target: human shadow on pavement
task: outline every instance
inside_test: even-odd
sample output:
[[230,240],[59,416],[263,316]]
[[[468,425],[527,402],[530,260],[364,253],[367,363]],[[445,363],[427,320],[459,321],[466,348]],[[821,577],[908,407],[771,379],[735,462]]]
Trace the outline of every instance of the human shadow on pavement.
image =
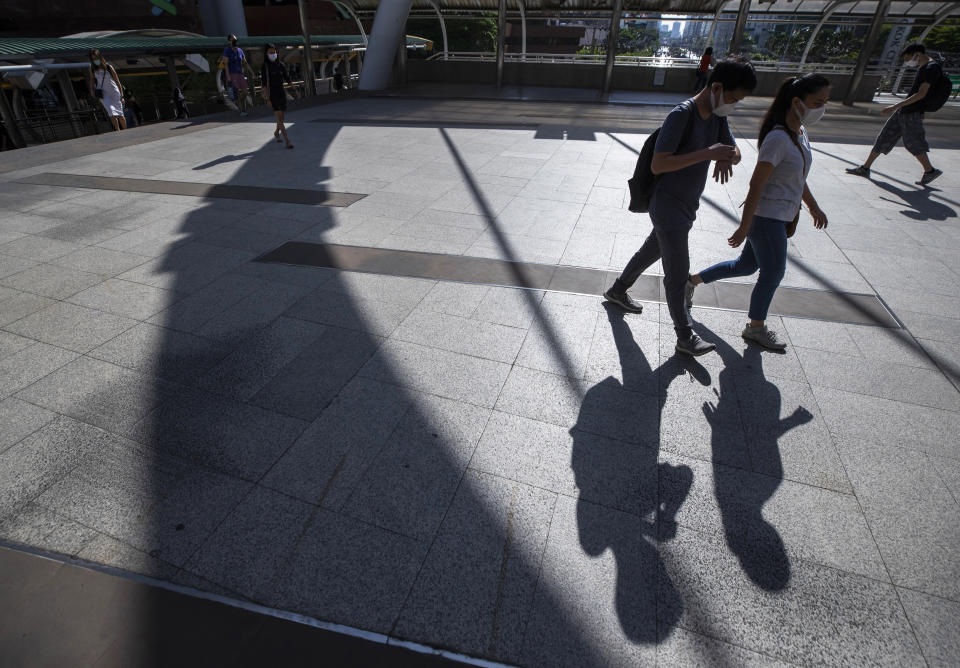
[[[908,218],[919,221],[944,221],[948,219],[957,217],[957,212],[946,204],[932,200],[930,196],[941,191],[934,188],[928,187],[917,189],[907,189],[899,188],[888,182],[872,179],[872,183],[886,192],[896,196],[912,209],[899,212]],[[881,197],[885,201],[899,204],[899,201]]]
[[[445,366],[455,354],[442,350],[448,341],[391,336],[409,316],[429,317],[417,307],[436,282],[251,261],[284,239],[342,242],[344,230],[380,224],[366,217],[363,200],[350,211],[327,208],[210,200],[183,221],[179,242],[160,256],[155,270],[181,298],[155,318],[160,338],[156,372],[161,403],[134,428],[135,438],[159,454],[151,469],[150,539],[131,538],[135,546],[171,564],[176,582],[332,622],[499,661],[543,665],[554,635],[572,642],[578,651],[559,662],[571,665],[604,665],[604,651],[552,581],[540,569],[557,494],[467,467],[487,424],[492,401],[474,396],[477,384],[493,382]],[[257,183],[265,165],[315,177],[308,188],[323,188],[331,170],[320,165],[339,137],[348,146],[389,130],[316,123],[299,137],[297,156],[279,158],[268,142],[229,178],[231,184]],[[492,361],[459,356],[455,360],[491,377]],[[550,619],[549,629],[528,630],[532,618]],[[161,651],[167,641],[158,622],[154,649]]]
[[[711,442],[713,457],[714,493],[720,510],[727,544],[738,559],[744,571],[756,585],[768,591],[778,591],[787,587],[791,577],[791,563],[783,540],[774,526],[763,517],[763,507],[773,497],[783,478],[783,467],[778,441],[788,431],[813,419],[812,413],[800,405],[786,418],[780,419],[782,405],[781,394],[775,383],[766,378],[763,371],[763,356],[769,353],[752,344],[747,344],[742,357],[725,341],[701,323],[697,331],[705,340],[715,343],[724,365],[718,376],[717,401],[703,404],[703,412],[711,426]],[[739,419],[742,423],[745,440],[734,439],[721,425]],[[731,461],[749,461],[752,473],[722,463]]]
[[632,642],[659,643],[672,631],[684,610],[683,602],[660,557],[658,543],[676,535],[676,516],[693,483],[693,472],[688,466],[658,462],[661,411],[671,382],[681,375],[691,375],[698,383],[709,385],[709,372],[695,361],[671,358],[657,369],[652,369],[620,309],[605,303],[606,314],[620,360],[623,382],[611,376],[588,389],[583,398],[578,418],[570,433],[573,438],[571,464],[579,494],[577,502],[577,522],[580,544],[588,555],[597,557],[610,548],[617,563],[615,605],[621,627]]

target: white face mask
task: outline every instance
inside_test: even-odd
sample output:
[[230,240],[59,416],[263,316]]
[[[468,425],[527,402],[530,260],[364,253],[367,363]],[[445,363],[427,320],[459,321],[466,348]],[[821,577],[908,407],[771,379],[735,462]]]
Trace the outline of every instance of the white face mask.
[[717,96],[720,100],[720,103],[718,104],[712,92],[710,97],[712,113],[718,116],[723,117],[727,116],[730,113],[736,108],[737,103],[723,103],[723,90],[722,87],[718,89]]
[[270,61],[276,61],[278,56],[278,54],[274,53],[270,54],[267,54]]
[[824,115],[826,110],[825,106],[814,109],[808,109],[801,101],[800,104],[803,109],[803,113],[798,112],[794,106],[794,110],[803,125],[812,125],[819,121]]
[[905,66],[909,68],[915,68],[919,67],[919,60],[916,58],[913,59],[905,63]]

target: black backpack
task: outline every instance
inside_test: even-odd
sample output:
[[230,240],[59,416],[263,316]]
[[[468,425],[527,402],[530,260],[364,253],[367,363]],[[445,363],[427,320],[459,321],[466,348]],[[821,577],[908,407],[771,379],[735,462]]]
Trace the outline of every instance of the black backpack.
[[940,65],[940,78],[932,85],[924,99],[924,110],[928,112],[935,112],[944,106],[952,91],[952,83],[949,77],[943,71]]
[[[661,128],[659,128],[648,137],[643,146],[638,157],[633,176],[627,181],[630,193],[629,211],[637,213],[645,213],[649,211],[649,204],[659,177],[652,172],[651,165],[657,139]],[[683,103],[688,112],[688,118],[686,126],[678,146],[684,145],[689,137],[693,123],[694,116],[697,112],[695,106],[688,103]]]

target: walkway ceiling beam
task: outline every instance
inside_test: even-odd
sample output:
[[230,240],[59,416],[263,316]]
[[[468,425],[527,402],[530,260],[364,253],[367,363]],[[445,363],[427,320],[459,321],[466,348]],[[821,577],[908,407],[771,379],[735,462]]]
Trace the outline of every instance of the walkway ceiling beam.
[[622,0],[614,0],[610,21],[604,77],[601,91],[601,95],[605,98],[609,95],[611,89],[617,48],[619,35],[619,28],[622,11]]
[[433,7],[440,24],[443,46],[443,59],[447,61],[449,52],[448,35],[444,17],[436,0],[428,0]]
[[316,95],[316,85],[313,64],[313,57],[310,39],[309,20],[306,5],[307,0],[298,0],[298,7],[302,33],[304,42],[303,61],[303,71],[305,86],[305,96],[312,96]]
[[948,18],[954,13],[960,10],[960,3],[951,3],[941,8],[934,16],[934,20],[925,28],[916,41],[922,43],[933,29]]
[[805,64],[810,51],[817,36],[820,31],[838,7],[844,4],[849,4],[857,0],[833,0],[824,10],[822,17],[813,30],[805,47],[800,60],[801,67]]
[[751,0],[740,0],[735,26],[729,49],[729,53],[736,53],[739,51],[743,38],[746,23],[748,18]]
[[505,46],[505,28],[506,0],[499,0],[497,23],[496,63],[496,89],[501,90],[503,83],[504,56]]
[[[344,0],[332,0],[332,3],[339,8],[345,13],[352,17],[356,24],[360,33],[364,46],[368,45],[368,39],[361,21],[358,16],[352,4]],[[435,2],[434,5],[436,7]]]

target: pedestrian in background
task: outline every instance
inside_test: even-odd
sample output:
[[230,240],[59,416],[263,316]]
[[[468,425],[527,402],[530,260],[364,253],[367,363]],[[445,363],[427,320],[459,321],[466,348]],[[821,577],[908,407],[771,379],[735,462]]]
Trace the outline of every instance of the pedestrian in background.
[[287,109],[287,99],[284,84],[292,84],[290,74],[278,55],[275,45],[267,43],[264,48],[265,56],[261,71],[262,91],[263,96],[274,112],[277,122],[274,136],[277,142],[281,141],[280,136],[282,135],[288,149],[292,149],[293,145],[290,141],[286,130],[284,117]]
[[185,97],[180,87],[174,87],[172,98],[175,110],[175,118],[178,119],[182,118],[185,119],[189,119],[189,112],[186,103]]
[[125,114],[130,126],[132,120],[132,126],[143,125],[143,113],[140,105],[133,92],[128,89],[124,91],[125,109]]
[[697,70],[694,94],[698,93],[707,83],[709,69],[714,64],[713,47],[707,47],[702,56]]
[[926,55],[925,47],[920,44],[912,44],[905,48],[901,55],[902,59],[907,67],[918,68],[916,78],[908,97],[898,103],[884,108],[882,112],[890,117],[884,124],[864,165],[846,169],[849,174],[869,178],[871,165],[882,154],[887,155],[902,137],[905,148],[923,165],[924,173],[916,185],[926,185],[942,175],[942,171],[933,167],[928,159],[929,145],[926,140],[923,122],[924,113],[927,109],[927,98],[932,86],[937,85],[944,76],[939,64]]
[[227,37],[229,43],[221,55],[220,62],[226,65],[228,76],[231,84],[236,91],[236,100],[241,116],[246,116],[247,97],[248,85],[243,73],[246,71],[253,75],[253,71],[248,62],[243,51],[238,45],[238,38],[232,34]]
[[829,221],[805,183],[812,163],[812,154],[805,126],[817,122],[824,114],[830,91],[829,81],[821,75],[813,73],[800,77],[786,79],[762,121],[758,137],[758,158],[751,180],[739,227],[727,241],[733,249],[746,242],[741,255],[735,260],[719,263],[689,278],[686,288],[686,305],[690,309],[696,285],[728,278],[752,275],[759,269],[759,275],[751,296],[748,315],[750,319],[741,336],[772,350],[783,351],[787,345],[765,323],[772,299],[784,275],[786,265],[788,238],[794,234],[798,223],[801,201],[807,204],[816,229],[825,229]]
[[89,51],[90,66],[88,83],[91,96],[99,100],[103,107],[115,130],[126,129],[127,125],[123,109],[122,87],[118,76],[113,66],[104,59],[99,50],[94,48]]

